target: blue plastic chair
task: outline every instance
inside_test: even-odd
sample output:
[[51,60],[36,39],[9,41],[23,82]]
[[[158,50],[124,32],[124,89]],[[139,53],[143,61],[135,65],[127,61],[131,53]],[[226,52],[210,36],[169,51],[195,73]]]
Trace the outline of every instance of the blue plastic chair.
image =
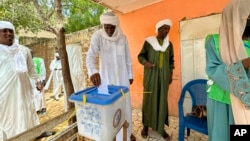
[[190,112],[191,113],[194,106],[198,105],[202,105],[206,106],[207,98],[207,94],[206,90],[207,80],[205,79],[196,79],[188,82],[182,89],[180,98],[178,103],[179,113],[179,141],[184,141],[185,132],[185,128],[187,128],[187,136],[190,136],[190,129],[208,135],[207,122],[206,118],[199,118],[189,114],[185,115],[184,114],[183,106],[185,95],[188,94],[190,95],[192,102],[192,108]]

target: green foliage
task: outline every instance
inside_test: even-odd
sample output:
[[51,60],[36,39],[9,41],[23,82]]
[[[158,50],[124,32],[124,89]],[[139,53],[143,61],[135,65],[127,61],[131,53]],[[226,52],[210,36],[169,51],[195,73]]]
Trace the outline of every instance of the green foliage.
[[[18,33],[18,29],[24,29],[25,31],[29,31],[36,32],[42,30],[50,31],[52,27],[53,28],[58,27],[58,20],[56,16],[55,7],[55,0],[0,0],[0,20],[6,20],[12,22],[15,26]],[[62,7],[62,13],[64,21],[63,20],[64,25],[63,25],[66,30],[66,33],[70,33],[98,25],[100,24],[99,17],[103,12],[105,8],[95,3],[90,0],[58,0],[61,1]],[[35,7],[34,2],[37,2],[39,7]],[[37,10],[41,11],[39,15]],[[40,17],[42,13],[43,17]]]
[[44,28],[44,26],[39,23],[41,23],[41,19],[37,16],[35,8],[32,5],[29,1],[25,2],[21,0],[4,0],[0,1],[0,20],[4,20],[12,22],[14,24],[17,31],[17,33],[19,29],[23,29],[25,30],[29,29],[31,31],[35,32],[39,30]]
[[68,16],[67,17],[67,22],[64,26],[66,30],[66,33],[69,33],[77,31],[91,27],[95,26],[100,24],[99,17],[103,12],[105,9],[105,8],[95,3],[90,0],[70,0],[70,1],[69,5],[68,5],[63,8],[68,9],[64,11],[64,15]]

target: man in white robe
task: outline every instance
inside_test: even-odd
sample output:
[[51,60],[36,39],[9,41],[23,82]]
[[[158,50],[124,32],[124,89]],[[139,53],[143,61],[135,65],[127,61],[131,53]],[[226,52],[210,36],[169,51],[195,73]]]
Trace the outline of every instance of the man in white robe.
[[64,91],[64,86],[62,72],[62,68],[61,61],[59,55],[59,54],[57,51],[55,54],[55,59],[51,61],[50,68],[51,72],[53,76],[53,95],[56,101],[60,100],[59,99],[59,95]]
[[4,141],[39,124],[39,119],[36,113],[34,105],[32,98],[32,87],[30,81],[30,77],[34,78],[38,82],[40,81],[35,71],[30,52],[28,48],[18,44],[17,40],[15,40],[15,30],[13,24],[9,22],[5,21],[0,21],[0,87],[0,135],[0,140]]
[[[102,83],[109,85],[120,85],[129,87],[131,83],[132,85],[133,79],[132,61],[131,58],[128,43],[126,36],[122,32],[119,26],[119,19],[113,12],[108,12],[101,15],[100,20],[103,28],[95,32],[92,37],[90,47],[87,53],[86,62],[89,77],[94,85],[98,87]],[[126,97],[126,115],[125,119],[128,121],[129,125],[127,132],[127,140],[130,141],[130,140],[134,141],[136,140],[132,132],[132,115],[130,95],[128,94]],[[123,129],[121,129],[116,137],[117,141],[123,140]],[[99,54],[99,71],[96,65],[96,58]]]

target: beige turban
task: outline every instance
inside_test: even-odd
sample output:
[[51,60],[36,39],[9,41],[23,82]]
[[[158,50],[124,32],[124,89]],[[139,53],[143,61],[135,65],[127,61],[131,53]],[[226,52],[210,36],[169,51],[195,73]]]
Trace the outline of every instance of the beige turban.
[[119,24],[119,20],[117,16],[112,12],[107,12],[103,14],[100,16],[100,21],[102,25],[105,24],[109,24],[117,26]]
[[164,25],[169,25],[171,28],[172,24],[172,21],[169,19],[165,19],[160,21],[156,24],[156,33],[158,33],[158,29]]
[[11,23],[7,21],[0,21],[0,29],[4,29],[5,28],[15,30],[14,25]]

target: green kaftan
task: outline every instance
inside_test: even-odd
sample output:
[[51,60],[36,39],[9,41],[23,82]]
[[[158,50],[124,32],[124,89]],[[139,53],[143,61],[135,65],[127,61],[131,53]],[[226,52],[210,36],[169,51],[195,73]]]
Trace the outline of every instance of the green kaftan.
[[154,50],[152,46],[146,41],[145,41],[142,49],[138,56],[138,59],[141,64],[144,64],[145,62],[149,62],[154,64],[155,66],[153,68],[149,69],[144,68],[144,77],[143,82],[144,92],[143,96],[142,115],[142,121],[144,126],[146,126],[150,127],[154,130],[161,134],[163,134],[164,126],[164,124],[168,125],[168,94],[169,82],[171,76],[172,78],[172,72],[174,68],[174,59],[173,46],[171,42],[170,43],[167,49],[163,52]]

